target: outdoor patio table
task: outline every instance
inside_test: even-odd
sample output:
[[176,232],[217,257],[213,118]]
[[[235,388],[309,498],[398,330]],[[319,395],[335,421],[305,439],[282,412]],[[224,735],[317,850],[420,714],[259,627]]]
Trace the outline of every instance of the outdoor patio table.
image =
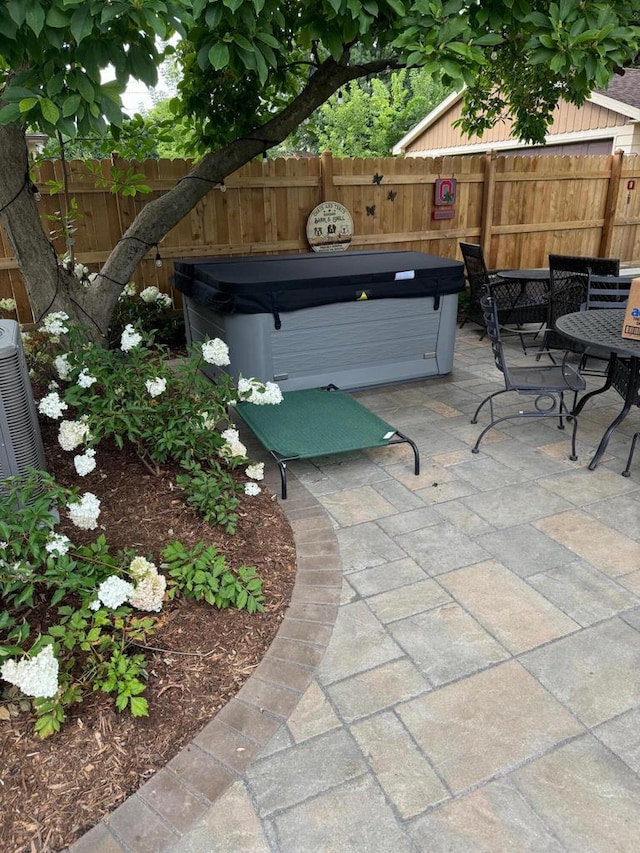
[[540,326],[547,321],[549,290],[549,268],[533,269],[516,269],[498,270],[495,275],[503,281],[493,283],[490,288],[493,297],[497,300],[501,315],[503,326],[514,325],[520,327],[524,324],[534,323]]
[[559,317],[556,322],[556,328],[569,339],[592,348],[596,348],[609,353],[609,363],[604,386],[584,395],[573,411],[577,415],[581,412],[588,400],[612,387],[620,394],[624,401],[622,410],[605,430],[597,449],[589,465],[589,470],[594,470],[602,457],[612,435],[625,418],[633,405],[640,405],[640,340],[629,340],[622,337],[621,332],[625,313],[624,309],[607,309],[572,313]]

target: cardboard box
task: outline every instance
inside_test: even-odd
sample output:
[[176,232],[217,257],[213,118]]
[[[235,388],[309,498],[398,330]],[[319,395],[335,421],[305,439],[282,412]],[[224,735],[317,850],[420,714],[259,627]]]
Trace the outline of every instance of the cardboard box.
[[628,301],[623,323],[622,334],[623,339],[640,340],[640,277],[632,279]]

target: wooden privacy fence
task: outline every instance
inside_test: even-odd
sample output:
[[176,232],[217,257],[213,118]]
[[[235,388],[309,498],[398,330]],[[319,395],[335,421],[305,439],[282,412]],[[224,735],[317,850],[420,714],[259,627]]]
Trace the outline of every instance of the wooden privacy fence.
[[[415,250],[458,259],[460,240],[482,243],[490,267],[545,267],[549,253],[614,256],[624,261],[640,261],[640,156],[618,153],[608,156],[509,156],[483,155],[431,158],[333,159],[328,153],[321,157],[256,160],[229,176],[222,188],[214,187],[159,245],[163,266],[155,266],[156,249],[152,248],[133,276],[140,288],[153,285],[172,294],[177,308],[181,305],[180,294],[171,289],[172,261],[179,258],[310,251],[306,238],[306,219],[313,208],[325,199],[340,202],[350,211],[355,225],[351,249],[398,249]],[[95,179],[80,161],[67,164],[69,194],[76,199],[80,213],[74,236],[77,259],[95,272],[145,204],[170,189],[190,168],[186,161],[149,160],[142,163],[115,162],[116,166],[143,173],[152,193],[123,198],[95,185]],[[22,323],[32,319],[24,287],[6,235],[0,231],[0,297],[15,297]],[[43,197],[39,203],[46,231],[56,226],[45,218],[63,208],[63,195],[46,193],[47,180],[62,179],[61,162],[44,164],[35,176]],[[456,179],[456,202],[440,210],[453,211],[451,218],[434,218],[434,184],[439,177]],[[107,177],[114,162],[96,163]],[[60,256],[65,250],[63,239],[53,241]]]

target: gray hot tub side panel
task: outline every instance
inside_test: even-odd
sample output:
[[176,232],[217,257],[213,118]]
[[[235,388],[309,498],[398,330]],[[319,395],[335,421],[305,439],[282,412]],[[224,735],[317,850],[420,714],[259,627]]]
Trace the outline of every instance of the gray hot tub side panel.
[[[184,300],[186,325],[190,342],[218,336],[228,344],[231,358],[230,374],[235,378],[253,376],[264,381],[277,381],[283,390],[295,390],[334,383],[345,389],[387,384],[398,381],[441,375],[452,370],[457,310],[457,293],[440,297],[437,310],[432,297],[373,300],[337,303],[281,313],[281,329],[275,330],[273,316],[269,314],[221,314],[196,303],[187,296]],[[207,372],[213,379],[217,369],[208,366]]]

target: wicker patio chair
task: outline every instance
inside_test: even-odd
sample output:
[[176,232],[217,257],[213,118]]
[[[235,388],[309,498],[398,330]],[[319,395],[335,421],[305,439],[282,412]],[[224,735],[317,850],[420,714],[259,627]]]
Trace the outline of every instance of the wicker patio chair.
[[[488,402],[491,421],[481,432],[471,452],[478,453],[480,443],[488,431],[503,421],[518,418],[558,417],[558,429],[564,429],[564,419],[571,416],[573,423],[570,459],[576,460],[576,446],[577,419],[570,414],[575,405],[576,394],[586,388],[586,381],[571,365],[564,363],[560,364],[540,365],[536,363],[526,366],[510,367],[505,358],[496,303],[490,296],[482,296],[481,301],[488,335],[491,341],[496,366],[503,375],[505,387],[488,395],[477,408],[470,423],[476,424],[480,412]],[[519,398],[516,412],[496,417],[493,404],[496,397],[507,392],[513,392],[518,395],[532,398],[531,405],[525,410]],[[575,395],[571,409],[565,404],[564,395],[567,391]]]

